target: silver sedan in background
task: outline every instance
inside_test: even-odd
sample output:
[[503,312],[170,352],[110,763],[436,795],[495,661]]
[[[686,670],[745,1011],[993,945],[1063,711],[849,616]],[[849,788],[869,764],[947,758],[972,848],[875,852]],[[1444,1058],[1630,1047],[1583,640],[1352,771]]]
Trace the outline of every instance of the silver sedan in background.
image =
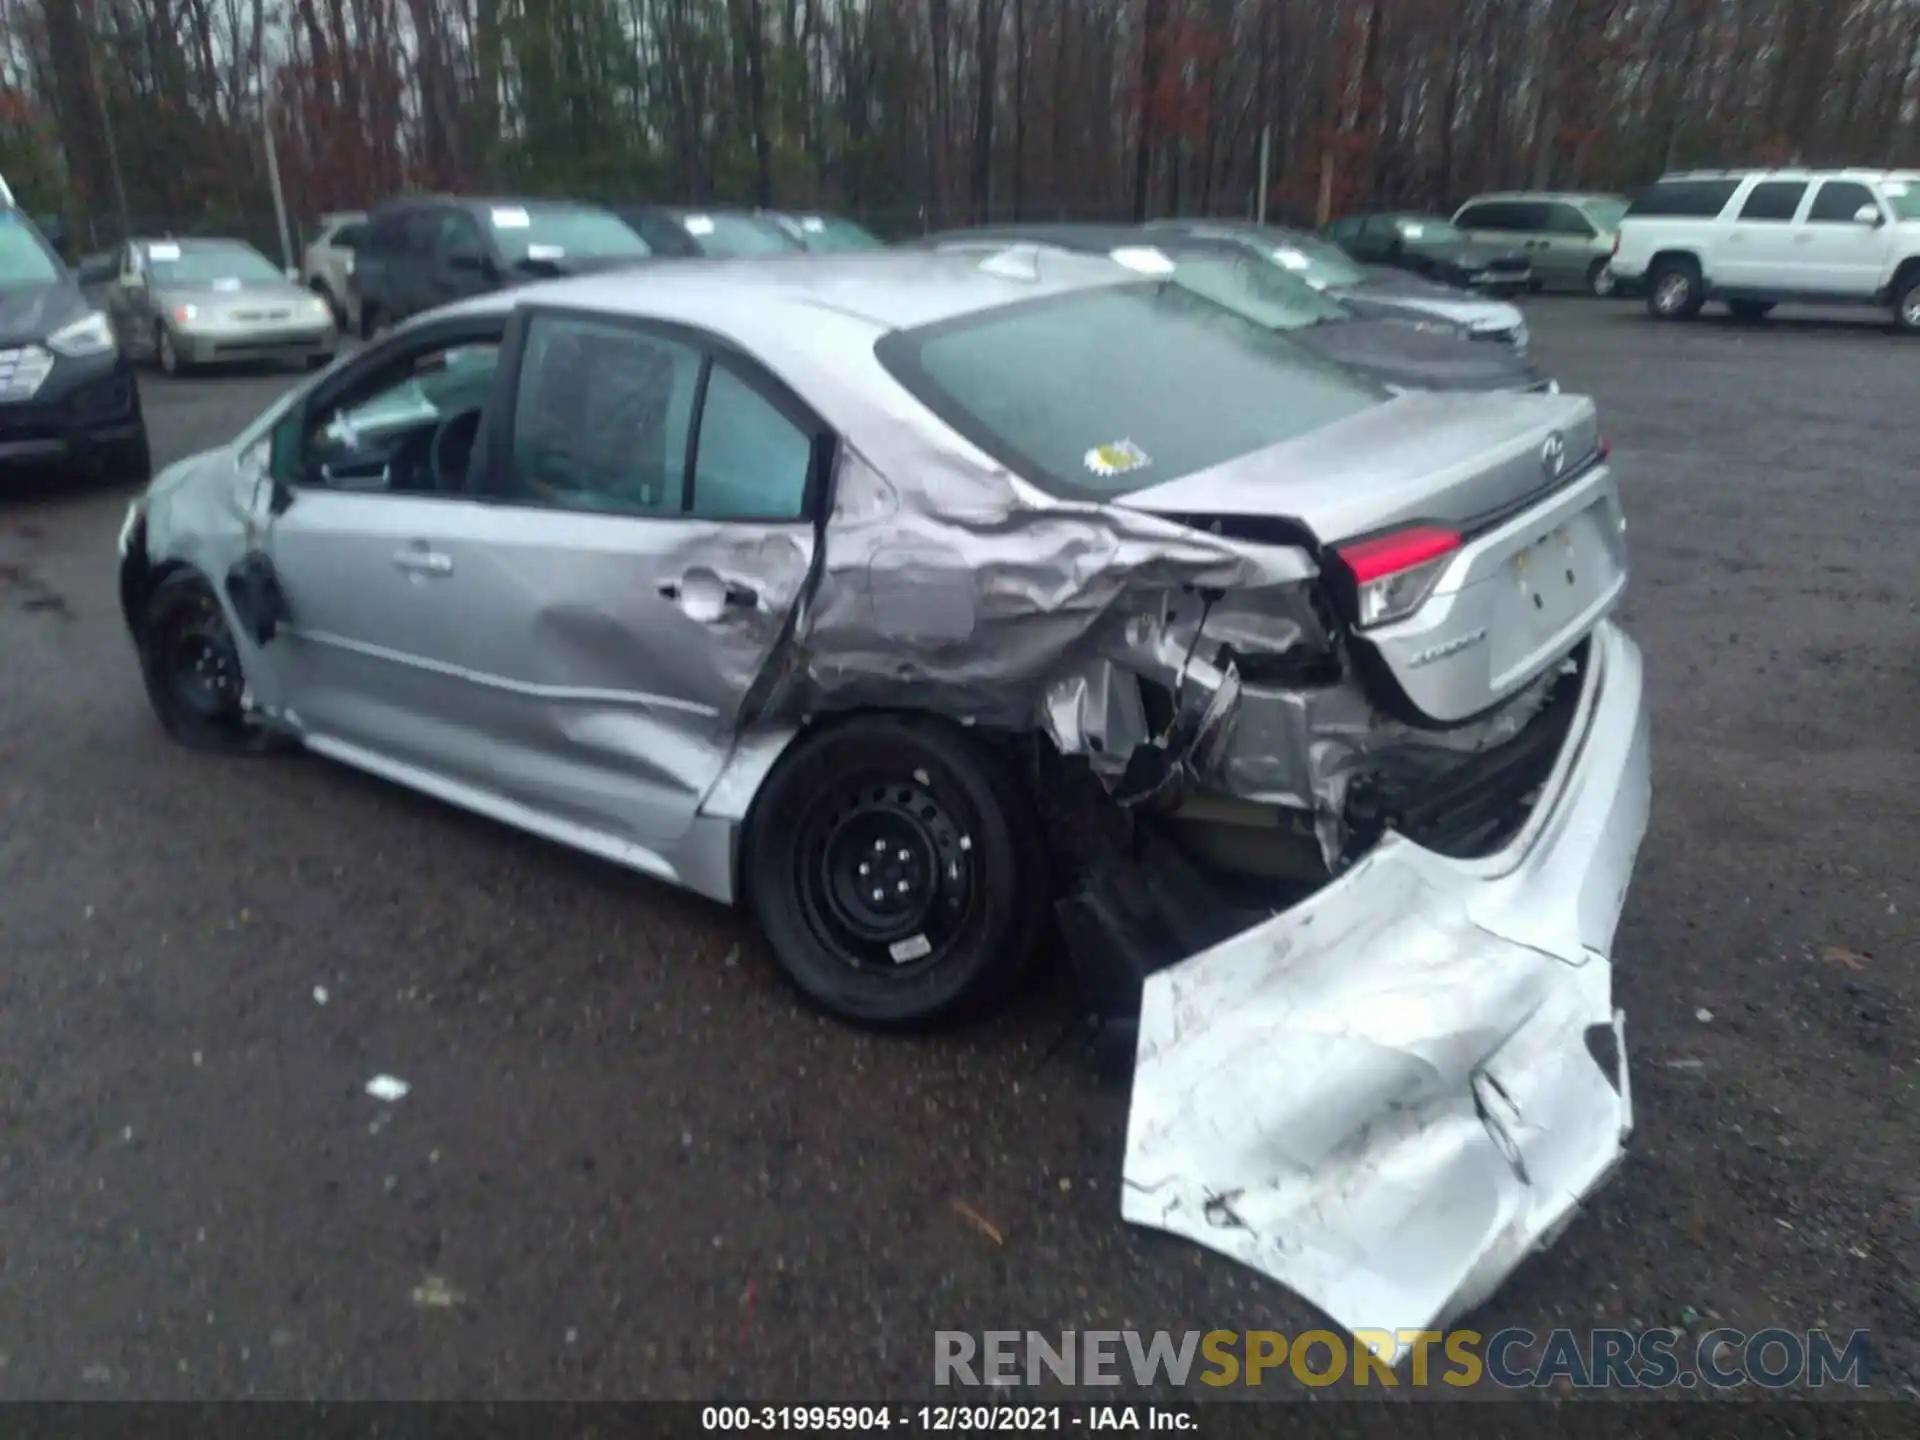
[[114,276],[102,295],[121,347],[133,358],[151,359],[168,375],[219,362],[270,360],[316,367],[330,361],[339,341],[334,316],[326,301],[303,288],[253,247],[232,239],[135,239],[120,246]]

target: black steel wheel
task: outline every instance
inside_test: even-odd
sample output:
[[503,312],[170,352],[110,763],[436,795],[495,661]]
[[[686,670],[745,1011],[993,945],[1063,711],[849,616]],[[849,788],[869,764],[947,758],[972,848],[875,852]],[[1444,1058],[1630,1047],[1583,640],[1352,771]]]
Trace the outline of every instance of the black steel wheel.
[[241,657],[222,607],[205,580],[191,571],[176,571],[165,576],[151,591],[144,606],[138,640],[142,670],[150,701],[164,729],[177,742],[194,749],[249,752],[268,748],[272,737],[249,712],[247,686]]
[[744,887],[779,962],[806,996],[843,1018],[876,1025],[919,1025],[978,1010],[1006,996],[1035,946],[1050,896],[1044,849],[1025,798],[995,755],[956,728],[934,720],[877,715],[840,720],[802,739],[772,775],[754,805],[743,866]]

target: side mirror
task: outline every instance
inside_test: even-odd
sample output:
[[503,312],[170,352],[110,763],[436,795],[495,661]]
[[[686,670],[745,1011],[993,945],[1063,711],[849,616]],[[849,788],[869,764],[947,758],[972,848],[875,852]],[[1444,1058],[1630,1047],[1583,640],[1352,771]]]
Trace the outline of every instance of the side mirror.
[[1878,207],[1873,205],[1863,205],[1855,213],[1853,218],[1856,223],[1877,228],[1884,223],[1884,216]]

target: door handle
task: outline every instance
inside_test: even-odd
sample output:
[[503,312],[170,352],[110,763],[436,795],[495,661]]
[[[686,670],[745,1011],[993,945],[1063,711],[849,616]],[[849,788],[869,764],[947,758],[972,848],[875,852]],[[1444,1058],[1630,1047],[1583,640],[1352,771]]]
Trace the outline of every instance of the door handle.
[[450,556],[417,545],[398,550],[392,559],[396,567],[410,574],[436,577],[450,575],[453,570],[453,562]]
[[712,623],[719,620],[729,609],[758,609],[760,598],[757,592],[747,586],[725,581],[713,572],[697,568],[679,579],[659,582],[656,590],[663,598],[676,605],[686,617],[698,623]]
[[712,587],[705,583],[707,577],[701,577],[690,587],[686,581],[661,581],[657,588],[659,595],[670,601],[678,601],[685,595],[690,596],[695,589],[702,593],[712,588],[723,605],[739,607],[757,607],[760,597],[755,590],[739,584],[727,583],[719,587]]

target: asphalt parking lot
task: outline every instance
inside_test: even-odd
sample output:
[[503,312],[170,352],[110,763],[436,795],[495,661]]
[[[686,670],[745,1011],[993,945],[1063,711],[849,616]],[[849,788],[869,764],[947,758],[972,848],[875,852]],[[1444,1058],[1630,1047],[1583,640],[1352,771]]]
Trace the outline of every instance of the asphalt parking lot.
[[[910,1397],[928,1392],[934,1330],[1305,1328],[1308,1309],[1257,1274],[1117,1218],[1126,1095],[1059,1039],[1071,1013],[1059,984],[1042,985],[1009,1015],[955,1035],[881,1040],[819,1019],[790,997],[744,922],[703,902],[307,757],[226,763],[172,748],[149,716],[117,609],[112,545],[128,492],[49,486],[0,500],[0,1397]],[[1920,345],[1848,317],[1654,327],[1635,305],[1553,298],[1530,304],[1537,354],[1566,385],[1598,397],[1624,486],[1636,572],[1625,618],[1647,651],[1656,751],[1654,815],[1617,944],[1639,1122],[1628,1165],[1553,1249],[1529,1262],[1474,1323],[1873,1330],[1875,1390],[1920,1396],[1920,1049],[1915,1039],[1920,676],[1913,409]],[[232,434],[294,376],[249,374],[144,383],[157,464]],[[412,1087],[389,1105],[363,1091],[382,1072]]]

